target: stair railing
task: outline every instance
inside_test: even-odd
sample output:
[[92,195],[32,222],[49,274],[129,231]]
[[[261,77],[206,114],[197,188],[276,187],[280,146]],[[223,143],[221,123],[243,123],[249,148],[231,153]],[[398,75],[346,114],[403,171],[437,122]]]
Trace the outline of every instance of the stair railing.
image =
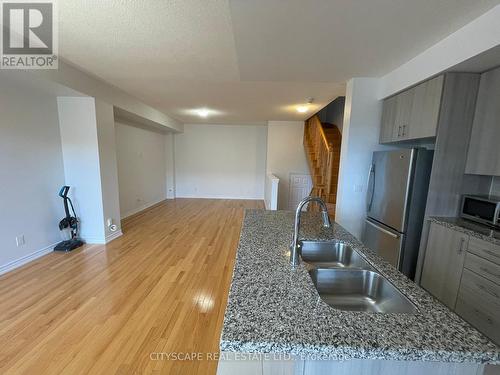
[[328,197],[332,190],[332,175],[333,151],[333,145],[328,141],[318,116],[316,115],[305,121],[304,134],[304,145],[308,154],[309,164],[311,171],[313,185],[313,189],[312,193],[324,198]]

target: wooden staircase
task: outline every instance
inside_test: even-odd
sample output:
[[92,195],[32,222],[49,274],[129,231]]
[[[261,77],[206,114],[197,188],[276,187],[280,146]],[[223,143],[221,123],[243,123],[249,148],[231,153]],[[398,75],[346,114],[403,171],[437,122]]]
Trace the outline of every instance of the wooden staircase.
[[[338,128],[334,124],[321,123],[318,116],[314,115],[305,122],[303,142],[307,157],[313,185],[310,195],[319,197],[323,199],[327,205],[329,214],[333,219],[335,216],[335,210],[340,159],[341,139],[341,134]],[[315,205],[309,205],[308,209],[313,211],[319,208]]]

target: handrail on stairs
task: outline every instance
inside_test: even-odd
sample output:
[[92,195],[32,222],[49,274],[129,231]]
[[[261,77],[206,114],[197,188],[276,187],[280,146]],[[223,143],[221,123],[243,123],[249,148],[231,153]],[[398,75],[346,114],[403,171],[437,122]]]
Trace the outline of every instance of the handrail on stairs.
[[321,194],[324,199],[332,193],[332,175],[333,151],[333,145],[328,141],[319,117],[315,115],[307,120],[306,121],[304,131],[304,145],[308,147],[308,151],[312,154],[315,160],[311,160],[311,154],[308,158],[312,176],[313,174],[313,189],[317,194]]

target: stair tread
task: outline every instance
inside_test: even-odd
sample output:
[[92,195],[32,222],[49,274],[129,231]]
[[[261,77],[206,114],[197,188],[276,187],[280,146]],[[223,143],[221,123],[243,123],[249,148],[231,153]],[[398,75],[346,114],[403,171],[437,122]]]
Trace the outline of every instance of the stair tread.
[[[322,124],[316,115],[306,121],[304,135],[303,143],[313,183],[311,194],[321,197],[327,205],[329,215],[334,219],[335,213],[340,157],[340,152],[342,136],[339,130],[334,124],[324,123]],[[327,177],[326,172],[326,155],[323,151],[317,153],[315,147],[321,136],[317,132],[320,125],[321,127],[331,152],[331,156],[332,168]],[[327,178],[330,178],[329,182]]]

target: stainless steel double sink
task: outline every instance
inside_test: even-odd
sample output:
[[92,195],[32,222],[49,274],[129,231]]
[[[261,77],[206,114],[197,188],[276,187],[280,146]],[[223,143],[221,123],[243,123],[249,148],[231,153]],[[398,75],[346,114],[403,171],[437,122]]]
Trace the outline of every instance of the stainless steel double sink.
[[379,273],[357,252],[346,244],[338,241],[300,241],[301,258],[308,266],[309,274],[322,300],[332,307],[342,310],[381,313],[415,313],[417,310],[414,304]]

